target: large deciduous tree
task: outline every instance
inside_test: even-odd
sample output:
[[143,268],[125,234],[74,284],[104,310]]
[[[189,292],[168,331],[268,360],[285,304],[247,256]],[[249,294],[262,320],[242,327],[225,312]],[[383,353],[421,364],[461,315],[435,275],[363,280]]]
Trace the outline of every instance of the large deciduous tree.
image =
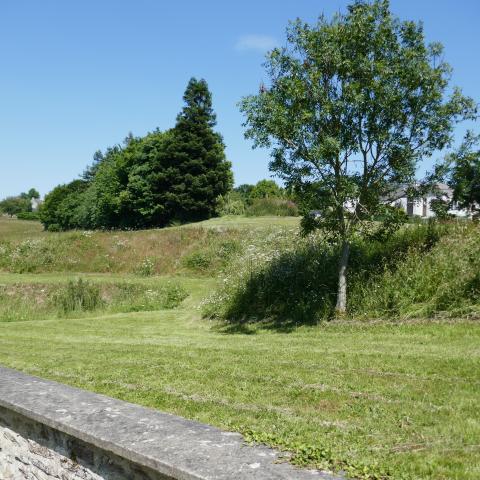
[[269,81],[266,86],[262,85],[258,94],[243,98],[239,106],[245,115],[246,137],[254,140],[254,147],[266,147],[272,150],[271,170],[297,190],[303,200],[305,212],[316,210],[315,215],[304,214],[303,225],[306,232],[320,227],[340,244],[337,310],[340,315],[346,312],[347,272],[351,240],[355,235],[371,233],[373,218],[386,218],[381,228],[388,232],[397,223],[396,210],[385,202],[393,192],[395,185],[413,180],[418,161],[450,143],[454,124],[461,119],[475,116],[475,103],[454,88],[447,98],[451,68],[442,60],[442,47],[438,43],[426,45],[422,25],[411,21],[401,21],[392,15],[387,0],[378,0],[373,2],[356,1],[344,14],[338,13],[330,21],[322,15],[316,24],[309,25],[299,20],[292,22],[287,30],[287,47],[275,49],[267,55],[265,66]]

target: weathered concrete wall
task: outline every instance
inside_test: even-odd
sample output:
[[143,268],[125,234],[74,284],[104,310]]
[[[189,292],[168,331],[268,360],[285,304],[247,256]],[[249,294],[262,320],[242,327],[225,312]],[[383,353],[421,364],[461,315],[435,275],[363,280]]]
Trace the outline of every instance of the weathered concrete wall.
[[262,446],[247,446],[239,434],[224,432],[210,426],[46,380],[26,375],[0,366],[0,480],[51,480],[173,480],[302,480],[313,479],[336,480],[340,478],[325,472],[298,469],[286,463],[278,463],[279,453]]

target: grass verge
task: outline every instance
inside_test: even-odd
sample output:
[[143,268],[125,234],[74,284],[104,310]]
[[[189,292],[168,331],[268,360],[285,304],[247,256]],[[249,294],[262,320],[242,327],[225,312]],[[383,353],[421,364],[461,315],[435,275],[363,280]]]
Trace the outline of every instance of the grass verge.
[[48,378],[244,433],[248,439],[259,441],[293,452],[293,462],[297,464],[347,470],[353,476],[361,478],[458,479],[475,479],[479,477],[480,412],[478,394],[480,386],[480,327],[472,322],[353,325],[332,325],[300,328],[289,334],[253,329],[248,334],[225,334],[221,328],[201,320],[188,299],[181,309],[91,317],[0,324],[0,362],[5,365]]

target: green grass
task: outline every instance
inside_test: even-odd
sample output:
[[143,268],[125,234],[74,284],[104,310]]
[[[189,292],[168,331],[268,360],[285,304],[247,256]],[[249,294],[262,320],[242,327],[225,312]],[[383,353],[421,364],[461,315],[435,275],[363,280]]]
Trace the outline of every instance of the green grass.
[[286,217],[270,216],[255,217],[251,216],[226,216],[222,217],[214,218],[205,221],[185,226],[202,226],[208,228],[218,228],[233,227],[237,229],[250,228],[254,227],[265,228],[273,226],[298,227],[300,223],[300,217],[284,216]]
[[[81,265],[88,267],[86,272],[52,271],[52,264],[39,264],[36,272],[15,273],[4,269],[0,274],[0,287],[27,292],[20,305],[29,305],[31,292],[47,287],[54,292],[80,277],[103,289],[119,283],[147,289],[156,288],[168,282],[179,282],[189,295],[175,309],[122,313],[103,311],[71,313],[64,318],[47,310],[31,321],[27,317],[0,323],[0,363],[26,372],[243,433],[247,440],[263,442],[293,453],[293,463],[347,472],[355,478],[472,480],[480,478],[480,327],[478,322],[459,319],[441,320],[344,322],[294,328],[287,333],[250,323],[236,328],[201,318],[201,305],[223,280],[213,275],[223,271],[222,255],[232,251],[242,254],[252,246],[275,245],[280,236],[287,242],[297,229],[298,219],[217,218],[203,224],[141,232],[99,232],[83,237],[82,233],[44,234],[32,223],[25,232],[12,220],[8,242],[15,244],[28,238],[53,239],[55,245],[72,244],[82,247]],[[87,253],[89,244],[116,255],[115,262],[129,261],[129,254],[135,257],[124,269],[114,265],[110,269]],[[139,259],[153,257],[170,275],[142,276],[134,273]],[[407,263],[401,278],[417,278]],[[127,246],[127,253],[110,249],[119,242]],[[0,219],[0,232],[6,232],[6,222]],[[175,258],[161,263],[168,253]]]
[[24,221],[0,215],[0,240],[15,240],[36,237],[43,235],[43,228],[39,221]]
[[259,331],[249,334],[225,334],[219,328],[199,319],[193,308],[195,300],[190,300],[178,310],[144,313],[108,315],[100,317],[0,324],[0,363],[37,375],[245,433],[251,438],[296,451],[298,461],[330,468],[351,466],[356,474],[367,465],[371,473],[390,474],[391,478],[404,478],[475,479],[479,477],[480,414],[478,392],[480,388],[480,330],[475,323],[427,323],[396,325],[331,325],[324,327],[302,328],[288,334]]

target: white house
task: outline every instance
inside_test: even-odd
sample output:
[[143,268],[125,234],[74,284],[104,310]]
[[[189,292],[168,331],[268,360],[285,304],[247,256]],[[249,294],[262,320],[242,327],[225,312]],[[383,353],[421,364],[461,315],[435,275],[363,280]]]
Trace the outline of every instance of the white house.
[[33,212],[39,211],[38,210],[42,202],[40,199],[35,198],[31,198],[31,207]]
[[[407,186],[401,186],[389,196],[388,203],[389,203],[403,209],[409,216],[416,216],[424,218],[434,217],[435,215],[431,207],[431,203],[433,200],[440,199],[450,203],[453,195],[453,191],[448,185],[441,183],[437,183],[423,198],[413,199],[409,199],[407,196]],[[457,217],[470,217],[472,212],[458,207],[457,202],[454,202],[448,212],[448,213]]]
[[[427,218],[434,217],[435,214],[431,207],[431,201],[439,199],[449,203],[451,202],[453,195],[453,191],[448,185],[441,183],[436,183],[432,189],[421,198],[413,199],[407,198],[408,185],[402,185],[393,190],[388,197],[383,197],[382,202],[402,209],[406,212],[408,216],[414,217]],[[447,213],[456,217],[471,218],[474,212],[459,207],[457,202],[453,202],[450,207]],[[356,202],[352,200],[345,203],[343,208],[352,214],[356,208]],[[322,213],[318,210],[312,210],[309,214],[315,218],[320,218]]]

